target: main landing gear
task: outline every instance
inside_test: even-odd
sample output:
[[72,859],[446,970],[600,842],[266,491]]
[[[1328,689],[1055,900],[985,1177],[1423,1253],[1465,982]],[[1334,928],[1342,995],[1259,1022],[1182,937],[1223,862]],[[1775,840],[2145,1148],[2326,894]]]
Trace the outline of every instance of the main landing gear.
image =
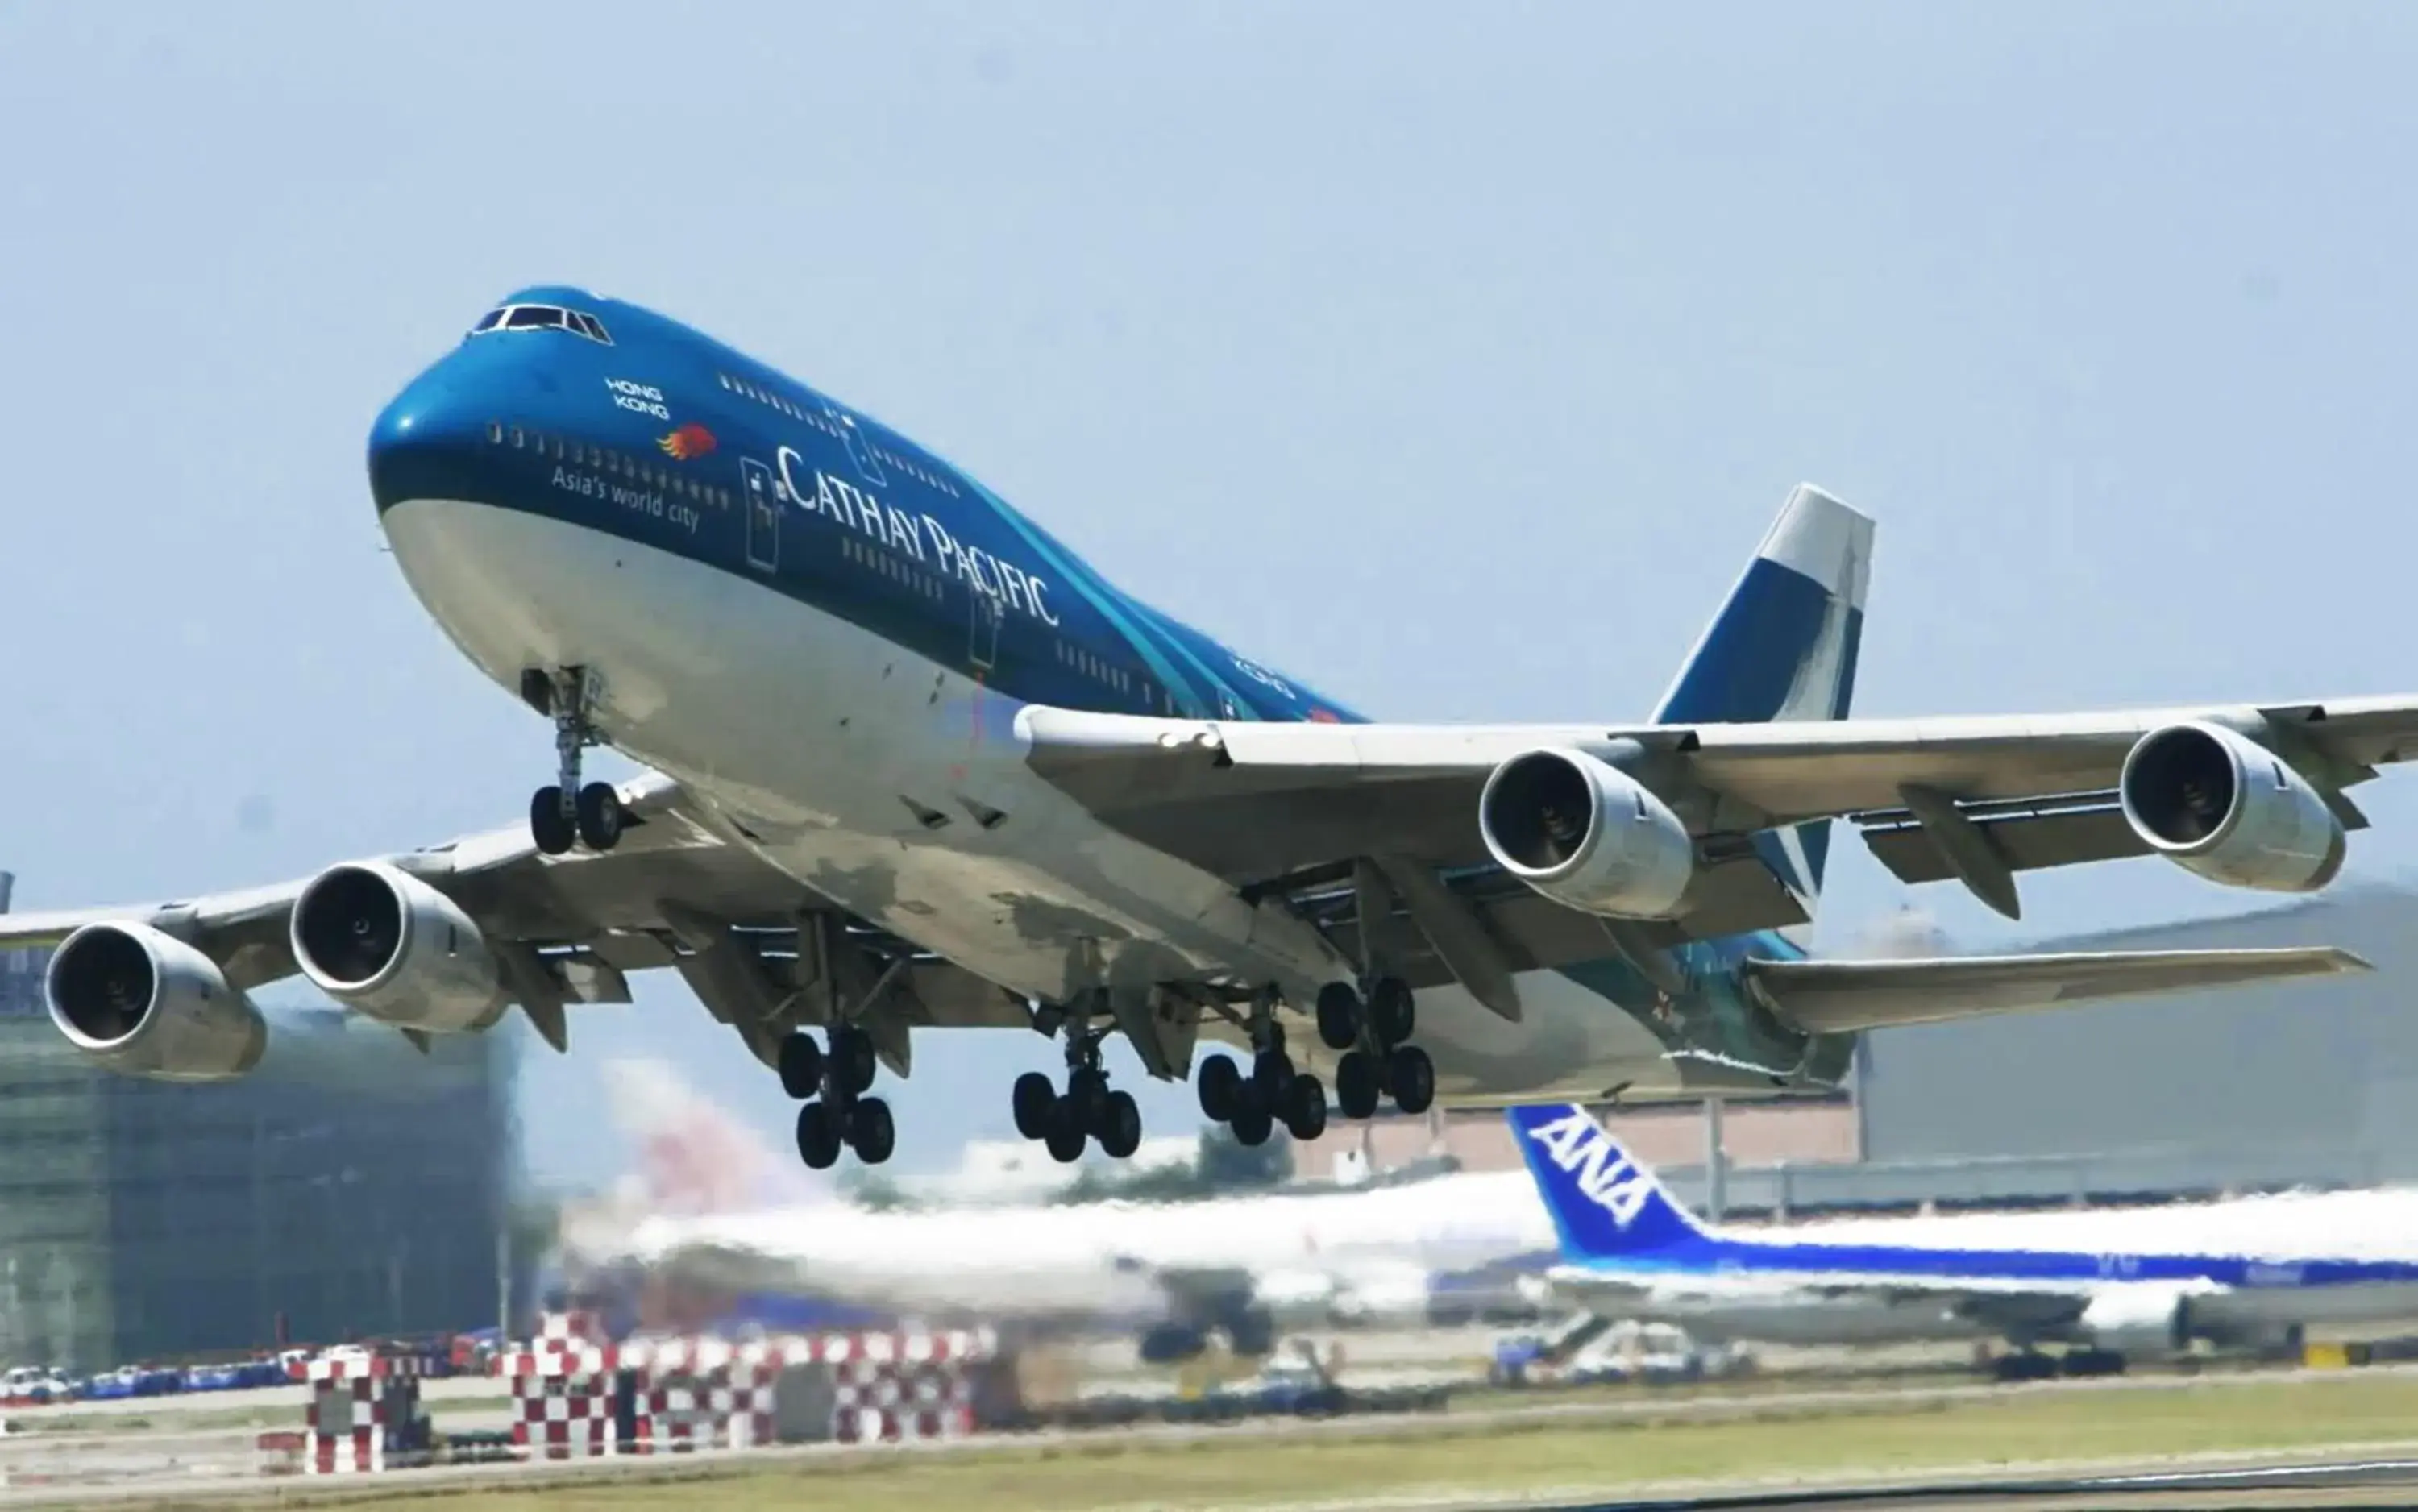
[[597,853],[613,849],[621,833],[627,817],[615,787],[604,782],[581,783],[584,749],[601,742],[593,728],[592,717],[602,694],[602,678],[590,668],[574,667],[562,669],[524,669],[521,689],[524,700],[554,720],[559,765],[559,783],[537,789],[531,798],[529,815],[532,838],[540,852],[551,855],[566,854],[577,843]]
[[1042,1141],[1054,1159],[1068,1164],[1079,1158],[1089,1139],[1096,1138],[1104,1153],[1116,1159],[1127,1158],[1138,1150],[1142,1134],[1139,1106],[1129,1092],[1111,1089],[1101,1062],[1100,1045],[1107,1031],[1072,1020],[1066,1027],[1067,1089],[1061,1095],[1045,1074],[1034,1072],[1023,1073],[1012,1087],[1014,1123],[1022,1138]]
[[1331,983],[1322,989],[1314,1005],[1320,1038],[1329,1048],[1343,1052],[1336,1068],[1338,1103],[1345,1118],[1364,1119],[1374,1115],[1381,1094],[1390,1093],[1399,1110],[1414,1116],[1427,1111],[1434,1100],[1434,1070],[1426,1051],[1408,1042],[1416,1023],[1412,990],[1398,978],[1379,977],[1370,983],[1365,998],[1348,983]]
[[1279,1121],[1295,1140],[1309,1141],[1321,1137],[1327,1123],[1328,1102],[1324,1087],[1315,1076],[1297,1070],[1286,1050],[1283,1028],[1273,1020],[1273,1000],[1263,998],[1254,1008],[1248,1026],[1254,1051],[1247,1077],[1231,1056],[1216,1055],[1203,1060],[1197,1076],[1197,1092],[1203,1116],[1230,1127],[1238,1143],[1250,1147],[1264,1143]]
[[895,1125],[891,1110],[884,1099],[865,1095],[876,1078],[878,1064],[872,1039],[860,1029],[844,1025],[830,1029],[828,1051],[803,1031],[791,1034],[779,1046],[778,1068],[785,1093],[806,1101],[797,1116],[796,1141],[801,1157],[808,1168],[820,1170],[834,1165],[843,1147],[849,1149],[866,1165],[879,1165],[890,1158],[895,1147]]

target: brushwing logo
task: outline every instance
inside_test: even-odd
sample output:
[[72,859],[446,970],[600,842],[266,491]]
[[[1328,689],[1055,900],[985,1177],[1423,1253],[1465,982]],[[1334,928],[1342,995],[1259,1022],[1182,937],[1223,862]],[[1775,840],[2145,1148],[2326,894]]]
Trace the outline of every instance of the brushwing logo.
[[707,426],[695,422],[685,422],[659,439],[657,444],[665,452],[676,460],[686,461],[701,456],[713,451],[718,443]]
[[1652,1178],[1618,1153],[1602,1128],[1584,1111],[1574,1108],[1562,1117],[1529,1131],[1529,1137],[1542,1148],[1554,1167],[1572,1176],[1583,1196],[1609,1214],[1617,1228],[1626,1230],[1644,1210],[1655,1192]]

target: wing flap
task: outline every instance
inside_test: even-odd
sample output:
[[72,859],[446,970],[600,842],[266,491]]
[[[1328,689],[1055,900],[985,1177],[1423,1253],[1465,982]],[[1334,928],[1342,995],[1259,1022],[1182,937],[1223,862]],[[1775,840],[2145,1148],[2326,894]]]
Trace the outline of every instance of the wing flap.
[[[2125,819],[2112,790],[2034,800],[1987,802],[1957,805],[2011,870],[2019,872],[2143,855],[2150,849]],[[1908,809],[1903,808],[1853,815],[1868,848],[1896,878],[1911,884],[1957,878],[1957,873],[1934,836]]]
[[2074,1003],[2243,984],[2372,970],[2369,962],[2348,951],[2325,946],[2272,949],[2154,951],[1867,961],[1752,960],[1743,968],[1747,984],[1777,1016],[1804,1031],[1830,1033],[2060,1007]]

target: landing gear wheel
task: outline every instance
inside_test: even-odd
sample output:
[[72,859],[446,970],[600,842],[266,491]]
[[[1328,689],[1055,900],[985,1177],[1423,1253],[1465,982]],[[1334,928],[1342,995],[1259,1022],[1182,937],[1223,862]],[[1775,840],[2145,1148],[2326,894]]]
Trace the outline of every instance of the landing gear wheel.
[[1128,1158],[1138,1151],[1142,1132],[1140,1116],[1137,1101],[1128,1092],[1118,1091],[1110,1093],[1106,1100],[1106,1110],[1097,1130],[1098,1141],[1103,1152],[1113,1159],[1123,1160]]
[[1317,1140],[1323,1134],[1327,1123],[1327,1101],[1324,1088],[1315,1076],[1302,1075],[1293,1078],[1287,1088],[1283,1107],[1285,1126],[1294,1139],[1305,1142]]
[[803,1105],[799,1113],[796,1125],[796,1142],[802,1159],[808,1168],[819,1170],[830,1168],[836,1162],[841,1148],[840,1130],[829,1108],[819,1101]]
[[1365,1052],[1354,1050],[1345,1054],[1338,1063],[1336,1087],[1338,1108],[1346,1119],[1365,1120],[1374,1116],[1381,1094],[1380,1077],[1376,1061]]
[[868,1165],[880,1165],[889,1159],[895,1148],[895,1120],[885,1100],[869,1096],[855,1103],[849,1113],[849,1143],[863,1162]]
[[589,850],[601,853],[610,851],[620,837],[627,815],[618,794],[610,784],[596,781],[579,788],[576,804],[576,828],[580,840]]
[[842,1087],[850,1094],[860,1094],[870,1089],[877,1074],[878,1064],[873,1045],[869,1036],[855,1028],[833,1031],[829,1058]]
[[1112,1096],[1105,1074],[1095,1071],[1081,1071],[1072,1076],[1065,1100],[1078,1125],[1085,1134],[1105,1138]]
[[1288,1055],[1279,1048],[1255,1055],[1251,1079],[1259,1093],[1259,1102],[1271,1108],[1285,1107],[1284,1097],[1297,1073]]
[[568,853],[578,839],[574,818],[565,813],[561,788],[549,785],[535,791],[530,802],[529,819],[532,840],[541,852],[551,856]]
[[820,1047],[815,1040],[803,1033],[792,1033],[782,1041],[779,1048],[777,1067],[784,1093],[792,1098],[806,1099],[814,1097],[820,1091],[824,1060]]
[[1241,1092],[1244,1083],[1239,1067],[1232,1057],[1220,1054],[1210,1057],[1203,1061],[1197,1076],[1199,1105],[1203,1115],[1214,1123],[1222,1123],[1231,1121],[1242,1104]]
[[1257,1096],[1249,1096],[1236,1111],[1230,1125],[1237,1142],[1247,1147],[1256,1147],[1265,1143],[1273,1132],[1274,1122],[1267,1105]]
[[1383,1044],[1389,1047],[1400,1046],[1411,1038],[1416,1025],[1415,1005],[1411,988],[1399,978],[1383,977],[1371,985],[1369,1001],[1369,1016],[1370,1025]]
[[1359,996],[1348,983],[1335,982],[1321,987],[1315,1001],[1315,1016],[1320,1039],[1329,1048],[1339,1051],[1349,1050],[1356,1045],[1361,1014]]
[[1056,1104],[1056,1092],[1048,1076],[1037,1072],[1028,1072],[1018,1077],[1012,1089],[1012,1103],[1016,1128],[1020,1136],[1029,1140],[1043,1139],[1049,1133]]
[[1054,1104],[1050,1126],[1046,1135],[1046,1147],[1053,1158],[1063,1164],[1071,1164],[1081,1156],[1086,1141],[1086,1132],[1079,1119],[1077,1107],[1068,1099],[1059,1099]]
[[1405,1114],[1416,1115],[1426,1112],[1432,1104],[1434,1093],[1434,1075],[1431,1061],[1426,1052],[1416,1046],[1400,1046],[1390,1052],[1387,1062],[1388,1080],[1396,1106]]

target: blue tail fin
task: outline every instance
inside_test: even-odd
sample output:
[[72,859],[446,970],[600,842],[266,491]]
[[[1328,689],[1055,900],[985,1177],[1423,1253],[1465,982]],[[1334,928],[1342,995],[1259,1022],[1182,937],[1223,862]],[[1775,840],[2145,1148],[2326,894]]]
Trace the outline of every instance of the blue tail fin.
[[1516,1140],[1556,1228],[1566,1258],[1575,1260],[1613,1258],[1656,1258],[1703,1243],[1711,1237],[1670,1195],[1649,1169],[1637,1163],[1590,1114],[1574,1104],[1510,1107],[1507,1114]]
[[[1654,715],[1657,724],[1747,723],[1845,719],[1852,696],[1875,531],[1872,519],[1809,483],[1797,486],[1756,552],[1683,665]],[[1825,873],[1830,825],[1825,820],[1760,835],[1756,846],[1764,861],[1811,912]]]

